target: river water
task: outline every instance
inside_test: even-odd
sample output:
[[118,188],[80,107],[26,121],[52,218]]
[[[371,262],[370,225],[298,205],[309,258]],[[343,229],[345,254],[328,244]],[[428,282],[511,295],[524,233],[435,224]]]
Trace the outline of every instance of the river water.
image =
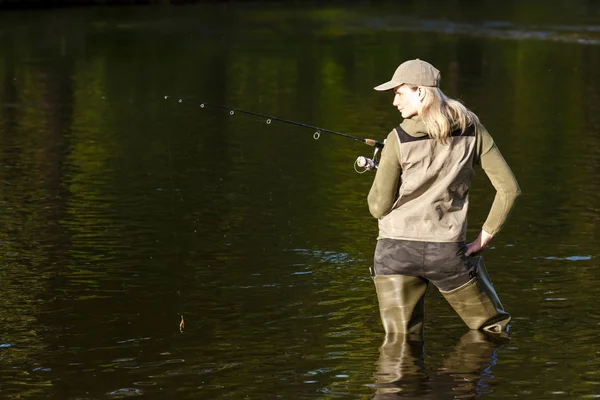
[[[219,3],[179,6],[86,7],[0,13],[0,398],[110,399],[131,397],[192,399],[463,398],[600,399],[600,264],[600,183],[600,5],[587,1],[427,1],[420,2],[286,3]],[[427,293],[424,343],[397,342],[384,336],[369,272],[378,228],[365,203],[373,173],[357,174],[352,165],[358,155],[371,155],[369,146],[324,133],[314,141],[313,130],[176,101],[183,97],[261,112],[380,141],[401,121],[389,94],[375,92],[372,87],[389,79],[397,64],[412,57],[428,60],[442,71],[442,89],[477,112],[514,171],[523,193],[510,220],[483,256],[505,308],[514,316],[509,341],[494,341],[469,330],[432,286]],[[469,239],[476,236],[487,214],[495,192],[480,170],[471,194]]]

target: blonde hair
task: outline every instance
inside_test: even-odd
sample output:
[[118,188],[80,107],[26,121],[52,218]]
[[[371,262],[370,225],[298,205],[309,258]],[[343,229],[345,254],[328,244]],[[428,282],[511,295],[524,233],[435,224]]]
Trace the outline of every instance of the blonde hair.
[[[448,139],[454,130],[458,129],[464,133],[468,127],[474,126],[476,132],[479,130],[480,122],[476,114],[471,111],[459,101],[448,97],[437,87],[432,87],[420,86],[424,91],[423,105],[419,114],[430,136],[443,144],[448,143]],[[419,88],[414,85],[413,90]]]

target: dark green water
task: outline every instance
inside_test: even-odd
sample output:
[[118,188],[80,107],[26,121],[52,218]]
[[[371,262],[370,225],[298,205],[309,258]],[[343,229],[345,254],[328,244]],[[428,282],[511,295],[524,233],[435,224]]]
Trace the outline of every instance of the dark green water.
[[[588,1],[532,2],[406,1],[402,7],[367,3],[241,3],[169,7],[84,8],[0,13],[0,398],[106,399],[131,397],[192,399],[459,398],[600,398],[600,264],[600,178],[600,6]],[[381,141],[401,119],[388,96],[371,88],[388,79],[400,61],[418,57],[430,61],[442,71],[442,88],[477,112],[513,169],[523,190],[517,209],[484,258],[506,309],[513,314],[510,344],[491,343],[469,332],[433,287],[428,292],[425,348],[384,342],[373,285],[368,275],[378,229],[365,204],[373,174],[357,175],[351,166],[358,155],[370,155],[368,146],[324,133],[316,142],[310,130],[162,99],[166,96],[195,98],[271,114]],[[471,195],[470,238],[474,238],[487,214],[494,192],[481,172]],[[181,314],[186,326],[180,333]]]

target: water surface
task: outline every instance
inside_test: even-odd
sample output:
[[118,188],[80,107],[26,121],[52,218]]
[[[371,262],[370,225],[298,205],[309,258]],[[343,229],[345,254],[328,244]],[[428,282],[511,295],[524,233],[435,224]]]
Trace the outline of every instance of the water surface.
[[[151,398],[273,398],[296,399],[355,398],[600,398],[600,370],[598,297],[600,130],[600,7],[588,2],[470,2],[425,1],[403,5],[358,3],[231,3],[174,7],[93,7],[39,11],[17,11],[0,13],[0,325],[0,398],[106,399],[140,396]],[[177,102],[179,97],[232,105],[381,141],[400,120],[388,96],[371,89],[388,78],[400,61],[417,57],[430,61],[442,71],[444,91],[476,110],[515,173],[524,192],[510,220],[484,257],[505,308],[513,314],[511,342],[495,342],[469,331],[433,287],[428,291],[425,344],[384,338],[372,283],[368,275],[378,229],[365,204],[373,174],[357,175],[351,166],[358,155],[369,155],[370,149],[360,143],[324,134],[315,142],[312,130]],[[471,194],[469,238],[476,236],[493,200],[493,189],[481,171]]]

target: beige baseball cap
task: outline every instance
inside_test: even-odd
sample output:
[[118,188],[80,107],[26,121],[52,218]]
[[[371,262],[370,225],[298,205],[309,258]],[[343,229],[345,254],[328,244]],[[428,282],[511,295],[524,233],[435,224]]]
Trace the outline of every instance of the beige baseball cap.
[[419,59],[415,59],[404,62],[398,67],[393,75],[391,80],[376,87],[373,89],[380,91],[390,90],[404,84],[419,86],[438,87],[441,76],[440,71],[428,62]]

